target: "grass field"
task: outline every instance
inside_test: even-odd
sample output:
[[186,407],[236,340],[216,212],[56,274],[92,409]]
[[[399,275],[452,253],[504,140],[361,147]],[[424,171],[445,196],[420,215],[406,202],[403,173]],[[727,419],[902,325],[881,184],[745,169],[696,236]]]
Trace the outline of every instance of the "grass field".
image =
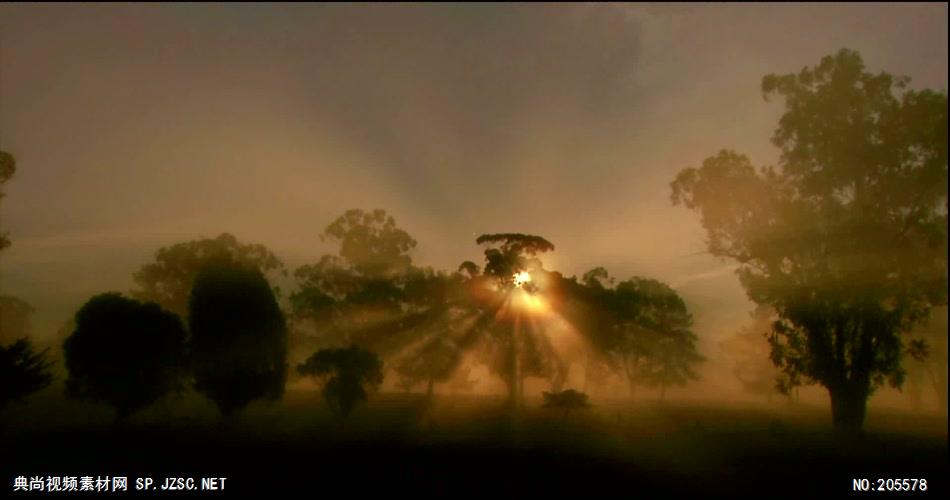
[[[621,401],[595,401],[595,407],[566,415],[540,407],[540,401],[529,399],[514,417],[503,411],[502,398],[483,396],[437,396],[430,406],[418,395],[378,394],[342,426],[313,391],[289,391],[279,404],[254,404],[234,421],[222,422],[211,404],[195,395],[150,408],[122,427],[113,426],[108,409],[65,400],[54,391],[44,391],[26,405],[10,407],[4,415],[2,469],[8,493],[16,476],[125,476],[130,478],[151,477],[160,485],[166,477],[228,477],[224,491],[196,491],[202,496],[230,496],[338,498],[342,496],[391,493],[409,497],[486,496],[496,498],[556,496],[638,498],[720,495],[773,497],[799,493],[837,497],[853,495],[853,478],[867,478],[875,488],[875,479],[928,479],[928,490],[902,494],[932,497],[944,495],[948,469],[947,418],[878,411],[869,413],[866,434],[860,439],[838,439],[831,435],[827,408],[803,406],[725,406],[702,402],[628,403]],[[124,496],[184,496],[190,492],[157,490],[145,492],[128,491]],[[886,492],[867,493],[863,496],[887,496]]]

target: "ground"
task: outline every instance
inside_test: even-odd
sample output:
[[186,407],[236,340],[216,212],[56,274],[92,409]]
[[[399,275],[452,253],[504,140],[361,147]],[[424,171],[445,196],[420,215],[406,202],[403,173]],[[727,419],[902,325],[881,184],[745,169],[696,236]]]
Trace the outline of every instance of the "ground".
[[[854,479],[867,478],[874,489],[878,479],[927,479],[928,492],[904,492],[903,495],[938,497],[944,494],[948,469],[946,417],[870,411],[866,434],[859,440],[832,437],[826,408],[804,406],[724,405],[698,402],[628,403],[621,401],[592,401],[594,407],[569,415],[541,408],[542,401],[529,399],[517,417],[504,412],[501,398],[485,396],[437,396],[431,407],[418,395],[379,394],[343,424],[333,418],[315,392],[291,390],[279,404],[255,404],[234,421],[222,422],[211,405],[195,394],[151,408],[121,427],[109,422],[109,409],[67,401],[52,390],[33,397],[28,404],[9,408],[3,419],[3,452],[0,468],[7,483],[0,491],[11,492],[16,476],[127,476],[130,491],[109,496],[143,496],[135,487],[136,478],[152,477],[158,485],[173,477],[227,477],[224,491],[193,491],[200,496],[278,498],[303,496],[334,498],[343,495],[390,494],[416,497],[477,496],[496,498],[555,496],[597,498],[609,495],[630,498],[717,496],[785,496],[798,493],[836,497],[854,495]],[[147,497],[188,496],[188,492],[158,490],[145,492]],[[867,492],[862,496],[887,496],[886,492]]]

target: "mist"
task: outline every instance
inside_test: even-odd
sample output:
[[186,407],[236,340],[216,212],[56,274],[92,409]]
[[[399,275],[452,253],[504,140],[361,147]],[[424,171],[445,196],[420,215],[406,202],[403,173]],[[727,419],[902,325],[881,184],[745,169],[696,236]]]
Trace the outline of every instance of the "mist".
[[[453,273],[464,260],[485,265],[479,235],[517,233],[543,236],[556,250],[537,255],[544,269],[568,279],[602,266],[618,283],[639,275],[668,284],[692,316],[698,376],[683,386],[664,388],[663,397],[678,404],[766,408],[805,403],[827,414],[828,392],[819,385],[804,386],[788,397],[768,387],[757,392],[736,371],[754,358],[769,381],[776,376],[764,335],[741,337],[742,332],[764,333],[732,261],[711,255],[700,216],[670,202],[670,184],[679,172],[726,148],[743,152],[757,165],[777,165],[781,151],[770,141],[784,109],[780,99],[763,99],[762,76],[796,72],[845,47],[859,51],[868,70],[911,77],[910,89],[947,90],[947,4],[449,4],[445,5],[341,4],[5,4],[0,5],[0,148],[16,157],[16,175],[3,185],[0,229],[13,243],[0,254],[0,292],[29,304],[29,338],[59,350],[80,308],[94,295],[109,291],[130,295],[141,288],[134,276],[164,247],[231,234],[243,243],[263,244],[289,273],[265,273],[288,316],[300,284],[293,272],[339,250],[325,235],[325,228],[349,209],[383,209],[417,244],[406,252],[414,265]],[[593,390],[584,365],[591,347],[567,334],[552,341],[567,365],[562,388],[581,388],[613,418],[613,407],[630,398],[627,380],[615,373]],[[934,373],[910,365],[906,392],[885,386],[870,396],[869,407],[883,415],[925,414],[945,419],[946,408],[929,385]],[[454,376],[429,389],[438,395],[468,394],[502,398],[507,386],[479,357],[471,353],[462,364],[471,383]],[[946,307],[933,309],[934,323],[915,330],[933,343],[946,371]],[[290,318],[290,367],[305,361],[313,349],[292,336],[313,326]],[[544,377],[527,377],[523,393],[539,402],[551,384]],[[288,391],[314,391],[320,384],[290,370]],[[639,389],[631,399],[645,404],[660,398],[659,388]],[[387,371],[380,388],[389,397],[404,390]],[[19,318],[7,311],[0,322],[19,332]],[[440,410],[449,420],[456,410],[450,405]],[[565,322],[566,314],[543,320]]]

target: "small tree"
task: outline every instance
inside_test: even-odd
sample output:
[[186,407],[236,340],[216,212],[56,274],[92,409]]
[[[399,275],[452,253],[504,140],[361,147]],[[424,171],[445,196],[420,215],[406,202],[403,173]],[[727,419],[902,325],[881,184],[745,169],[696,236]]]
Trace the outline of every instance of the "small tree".
[[[16,162],[14,157],[10,154],[4,151],[0,150],[0,199],[2,199],[4,195],[2,188],[3,184],[13,177],[16,171]],[[4,233],[0,227],[0,251],[1,251],[10,245],[10,241],[5,232]]]
[[66,367],[69,374],[66,383],[67,396],[82,400],[106,403],[114,408],[119,422],[170,392],[180,390],[185,372],[185,331],[178,317],[153,303],[143,303],[123,297],[117,293],[99,294],[89,300],[75,315],[76,328],[63,344]]
[[418,383],[426,383],[426,393],[428,399],[432,397],[435,383],[446,381],[451,377],[459,363],[461,357],[461,353],[458,347],[444,338],[438,337],[415,350],[399,361],[394,370],[401,378],[401,384],[409,390]]
[[47,359],[48,349],[38,352],[34,352],[32,345],[26,338],[22,338],[7,347],[0,346],[0,412],[10,402],[20,402],[27,396],[48,386],[52,382],[52,377],[49,371],[51,364]]
[[270,286],[259,269],[226,260],[220,260],[206,265],[196,276],[190,299],[189,316],[191,335],[191,350],[195,388],[215,402],[224,417],[229,417],[255,399],[279,399],[283,393],[286,377],[287,334],[285,320]]
[[376,390],[383,380],[382,363],[376,354],[352,345],[348,348],[336,348],[322,349],[314,353],[303,363],[297,366],[298,372],[302,375],[315,377],[323,383],[323,395],[333,412],[343,420],[349,416],[358,402],[367,400],[368,392]]
[[589,407],[588,399],[588,395],[582,392],[579,392],[572,389],[568,389],[560,392],[543,392],[542,394],[545,402],[543,407],[563,410],[565,417],[569,415],[570,411],[580,409],[585,409]]

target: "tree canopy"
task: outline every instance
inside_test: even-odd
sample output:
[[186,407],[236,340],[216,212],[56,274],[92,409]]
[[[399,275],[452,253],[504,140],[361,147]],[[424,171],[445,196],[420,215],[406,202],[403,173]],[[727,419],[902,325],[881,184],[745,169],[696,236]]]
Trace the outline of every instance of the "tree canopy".
[[682,298],[668,285],[653,279],[635,277],[617,283],[604,268],[595,268],[584,274],[581,279],[561,280],[562,302],[559,306],[588,340],[595,356],[602,356],[608,367],[622,374],[628,383],[632,395],[636,386],[658,387],[662,398],[667,387],[683,385],[699,377],[693,367],[704,359],[696,350],[697,337],[692,330],[693,320]]
[[354,208],[345,212],[325,228],[320,239],[338,244],[338,253],[323,255],[317,263],[301,266],[294,273],[299,289],[289,297],[294,319],[310,327],[320,346],[341,345],[356,341],[354,335],[375,325],[385,324],[402,316],[408,307],[406,289],[411,279],[421,279],[426,271],[414,268],[409,253],[417,244],[405,231],[397,227],[395,220],[384,211],[379,209],[368,212]]
[[899,361],[904,344],[900,335],[925,317],[932,304],[947,303],[947,103],[945,92],[908,89],[908,80],[885,73],[869,74],[856,51],[842,50],[797,73],[765,76],[761,82],[764,96],[784,98],[785,110],[771,141],[782,151],[778,166],[755,168],[746,156],[727,150],[705,160],[701,167],[682,170],[672,183],[672,201],[699,212],[711,254],[737,261],[740,280],[751,300],[774,307],[779,317],[770,336],[772,359],[783,371],[779,386],[786,390],[799,378],[820,383],[830,391],[835,428],[857,430],[863,422],[867,396],[885,381],[900,387],[904,372]]
[[499,234],[483,234],[476,239],[476,244],[488,246],[484,252],[485,258],[484,275],[496,278],[502,286],[509,286],[514,284],[514,275],[520,271],[530,271],[542,267],[536,255],[554,250],[554,245],[542,237],[518,233],[501,233]]
[[283,264],[265,245],[241,243],[234,235],[223,233],[215,238],[194,240],[160,248],[155,254],[155,262],[144,265],[134,274],[133,279],[139,288],[132,292],[133,296],[141,300],[153,301],[184,318],[187,317],[189,295],[197,273],[209,262],[221,260],[225,260],[256,268],[266,275],[270,274],[283,273]]
[[300,374],[317,378],[324,384],[323,395],[333,411],[342,418],[349,417],[358,402],[367,400],[368,392],[375,390],[383,381],[382,362],[375,353],[355,346],[346,348],[337,348],[321,349],[309,357],[305,362],[298,365],[297,369]]
[[66,383],[67,395],[82,400],[106,403],[114,408],[119,419],[123,419],[170,393],[183,388],[186,367],[185,350],[185,331],[179,318],[154,303],[144,303],[124,297],[117,293],[104,293],[91,298],[75,315],[75,329],[63,344],[66,367],[69,373]]
[[270,285],[259,269],[226,260],[218,260],[206,264],[196,275],[189,302],[190,350],[196,389],[215,402],[224,416],[231,416],[255,399],[279,399],[283,393],[286,376],[287,332],[284,318]]

